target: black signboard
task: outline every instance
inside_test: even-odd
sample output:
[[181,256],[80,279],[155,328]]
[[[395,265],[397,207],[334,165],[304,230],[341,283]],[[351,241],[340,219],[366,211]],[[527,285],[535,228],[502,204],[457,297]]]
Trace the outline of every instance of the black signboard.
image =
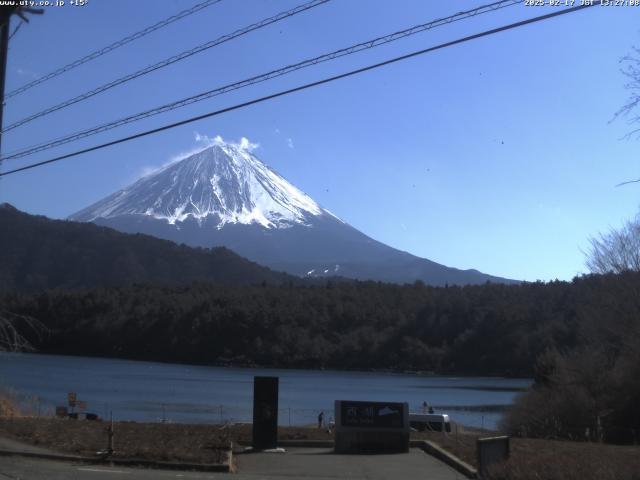
[[278,395],[278,377],[254,377],[253,430],[253,448],[258,450],[273,449],[277,448]]
[[404,428],[404,412],[405,404],[401,403],[373,402],[351,401],[341,401],[341,426],[348,427],[381,428]]

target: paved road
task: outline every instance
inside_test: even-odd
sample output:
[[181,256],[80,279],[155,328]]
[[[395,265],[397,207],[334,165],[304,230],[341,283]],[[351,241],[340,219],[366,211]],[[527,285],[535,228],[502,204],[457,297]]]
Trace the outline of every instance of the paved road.
[[0,480],[116,480],[152,480],[157,479],[161,480],[180,479],[188,480],[195,479],[202,479],[233,480],[228,474],[219,473],[185,472],[180,472],[164,470],[151,470],[140,468],[109,467],[100,465],[86,465],[13,456],[0,457]]
[[427,479],[432,480],[456,480],[464,477],[451,468],[419,449],[412,449],[406,454],[380,455],[335,455],[331,449],[307,448],[289,448],[285,454],[269,453],[254,453],[234,456],[238,470],[238,478],[274,480],[280,480],[296,478],[306,478],[316,480],[342,479],[363,480]]
[[13,456],[0,457],[0,480],[149,480],[190,479],[243,480],[290,480],[295,479],[332,480],[339,479],[362,480],[414,479],[447,480],[464,479],[462,475],[418,449],[412,449],[409,454],[386,455],[336,455],[327,449],[287,449],[286,454],[270,453],[259,453],[236,455],[237,474],[191,472],[180,472],[165,470],[152,470],[141,468],[111,467],[99,465],[86,465]]

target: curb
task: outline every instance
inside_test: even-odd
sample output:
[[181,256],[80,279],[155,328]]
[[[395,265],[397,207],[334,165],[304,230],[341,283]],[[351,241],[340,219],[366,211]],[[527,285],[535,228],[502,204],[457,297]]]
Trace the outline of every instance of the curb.
[[7,450],[0,450],[0,456],[20,456],[30,458],[36,458],[50,460],[75,461],[81,461],[88,462],[86,461],[96,460],[89,457],[85,457],[73,455],[58,454],[52,453],[41,453],[21,451]]
[[155,469],[176,470],[187,470],[207,472],[223,472],[228,473],[233,471],[232,464],[232,451],[227,451],[227,461],[220,464],[205,464],[178,462],[168,462],[140,459],[114,458],[109,459],[94,457],[47,453],[24,452],[9,450],[0,450],[0,456],[19,456],[23,457],[62,461],[79,462],[94,464],[101,464],[127,466],[138,466]]
[[[277,447],[306,448],[334,448],[334,441],[330,440],[277,440]],[[246,441],[239,441],[238,445],[249,447],[251,446],[251,443]]]
[[428,440],[410,440],[410,446],[420,448],[426,453],[431,455],[445,463],[470,479],[477,479],[478,475],[477,470],[467,463],[432,442]]

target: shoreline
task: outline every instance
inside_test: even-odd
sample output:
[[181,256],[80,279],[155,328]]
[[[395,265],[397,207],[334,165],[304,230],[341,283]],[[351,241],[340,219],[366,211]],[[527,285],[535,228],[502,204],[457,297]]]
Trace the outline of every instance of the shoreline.
[[280,370],[310,372],[380,374],[399,376],[408,376],[432,378],[469,378],[492,379],[519,380],[533,382],[533,378],[500,374],[493,375],[484,373],[456,372],[439,372],[416,370],[402,370],[390,368],[386,369],[361,369],[309,368],[294,366],[284,366],[240,364],[218,362],[214,363],[192,363],[164,360],[134,358],[123,356],[106,357],[97,355],[47,352],[0,352],[0,357],[7,356],[33,355],[76,358],[89,358],[101,360],[147,363],[152,364],[219,368],[243,370]]
[[[181,424],[196,423],[209,424],[226,422],[250,421],[252,417],[252,385],[254,376],[272,375],[280,377],[279,423],[282,427],[313,424],[320,410],[331,416],[335,399],[373,400],[408,402],[411,412],[420,412],[425,401],[440,413],[448,413],[452,420],[467,426],[495,428],[518,394],[529,387],[531,380],[515,380],[502,377],[460,377],[381,372],[225,367],[162,363],[111,358],[21,353],[0,355],[0,376],[9,391],[14,390],[28,412],[52,413],[56,406],[66,406],[68,392],[77,392],[79,399],[88,403],[80,413],[91,412],[108,419],[112,411],[115,419],[142,422],[161,422],[165,420]],[[40,372],[37,378],[30,375],[31,371]]]

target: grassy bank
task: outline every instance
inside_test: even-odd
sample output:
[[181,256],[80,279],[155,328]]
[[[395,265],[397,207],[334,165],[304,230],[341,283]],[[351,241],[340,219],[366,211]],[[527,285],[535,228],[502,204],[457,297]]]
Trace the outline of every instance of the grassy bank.
[[640,480],[640,446],[623,446],[578,442],[537,439],[512,439],[512,456],[506,464],[494,469],[491,476],[492,480]]
[[[493,469],[491,479],[498,480],[640,480],[640,446],[628,446],[542,439],[511,438],[511,457],[505,464]],[[422,438],[430,440],[477,468],[476,442],[478,438],[496,435],[495,432],[480,432],[469,429],[457,435],[425,432],[412,434],[412,438]]]

